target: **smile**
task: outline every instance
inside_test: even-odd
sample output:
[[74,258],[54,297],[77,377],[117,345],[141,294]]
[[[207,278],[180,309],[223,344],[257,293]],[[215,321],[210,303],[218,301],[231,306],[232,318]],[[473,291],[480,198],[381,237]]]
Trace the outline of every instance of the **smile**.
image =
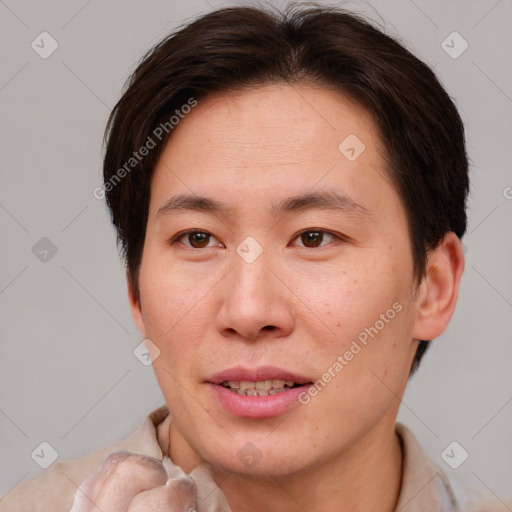
[[221,385],[239,395],[250,396],[269,396],[287,391],[300,385],[291,380],[287,381],[280,379],[270,379],[256,382],[246,381],[224,381]]
[[300,405],[299,396],[311,386],[314,380],[310,376],[285,370],[279,367],[263,366],[255,368],[236,366],[221,371],[209,377],[206,381],[214,399],[226,413],[233,416],[254,419],[272,418],[288,413],[294,407]]

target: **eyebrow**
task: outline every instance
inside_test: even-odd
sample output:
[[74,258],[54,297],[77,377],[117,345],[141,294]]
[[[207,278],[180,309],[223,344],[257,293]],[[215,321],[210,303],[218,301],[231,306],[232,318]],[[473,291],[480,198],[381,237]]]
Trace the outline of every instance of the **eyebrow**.
[[[366,215],[370,214],[368,209],[351,198],[335,190],[325,190],[288,197],[282,200],[279,203],[271,205],[270,213],[275,217],[279,217],[292,212],[300,212],[314,209],[329,210]],[[223,203],[215,199],[196,195],[180,194],[172,197],[163,204],[159,209],[156,215],[157,218],[161,216],[171,216],[186,211],[196,211],[229,216],[234,213],[234,209]]]

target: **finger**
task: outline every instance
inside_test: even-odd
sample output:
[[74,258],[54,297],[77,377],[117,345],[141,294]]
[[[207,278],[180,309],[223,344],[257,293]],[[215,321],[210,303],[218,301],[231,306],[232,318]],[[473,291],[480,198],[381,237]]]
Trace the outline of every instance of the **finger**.
[[160,461],[152,457],[122,450],[110,453],[104,461],[98,473],[81,485],[71,512],[125,512],[134,496],[143,491],[165,485],[168,477],[166,472]]
[[189,476],[173,479],[169,479],[165,485],[160,487],[139,493],[132,501],[127,512],[196,512],[196,502],[197,488],[195,483]]
[[97,499],[102,487],[110,473],[110,466],[116,458],[125,457],[127,452],[126,450],[117,450],[110,453],[103,461],[98,471],[90,476],[90,477],[80,484],[75,495],[73,505],[70,512],[101,512],[94,500]]

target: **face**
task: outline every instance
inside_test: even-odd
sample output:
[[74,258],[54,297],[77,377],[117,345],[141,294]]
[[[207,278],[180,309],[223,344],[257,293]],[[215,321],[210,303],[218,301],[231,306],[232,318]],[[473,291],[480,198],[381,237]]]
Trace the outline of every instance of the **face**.
[[352,455],[377,432],[391,431],[416,347],[417,291],[413,277],[413,263],[405,210],[385,170],[376,126],[364,109],[338,92],[315,86],[272,85],[245,91],[220,94],[201,101],[174,129],[152,177],[148,224],[139,277],[140,303],[132,296],[132,312],[140,330],[161,352],[152,364],[172,417],[170,437],[174,461],[191,469],[200,459],[229,471],[255,476],[293,474]]

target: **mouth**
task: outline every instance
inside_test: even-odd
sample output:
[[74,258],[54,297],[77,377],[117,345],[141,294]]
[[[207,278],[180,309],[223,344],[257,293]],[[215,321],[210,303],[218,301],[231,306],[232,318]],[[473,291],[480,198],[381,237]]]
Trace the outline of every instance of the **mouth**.
[[219,404],[228,414],[239,417],[259,419],[276,417],[286,413],[299,404],[299,398],[313,383],[313,379],[286,371],[275,367],[262,367],[254,369],[248,369],[240,367],[236,367],[221,372],[211,377],[207,382],[215,398]]
[[291,380],[286,381],[281,379],[269,379],[255,382],[253,381],[235,381],[231,380],[222,382],[220,385],[233,392],[245,396],[268,396],[282,393],[303,385],[304,384],[299,384]]

